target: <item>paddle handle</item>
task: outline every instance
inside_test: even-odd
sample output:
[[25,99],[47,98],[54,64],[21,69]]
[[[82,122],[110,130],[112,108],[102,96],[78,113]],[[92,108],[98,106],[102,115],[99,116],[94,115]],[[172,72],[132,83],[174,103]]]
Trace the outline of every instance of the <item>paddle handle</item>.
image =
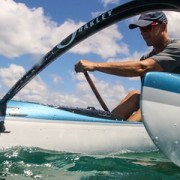
[[87,80],[89,84],[97,99],[101,105],[104,110],[110,112],[108,108],[103,100],[100,95],[98,91],[90,77],[88,73],[87,72],[86,70],[84,73],[84,74],[86,78],[86,80]]

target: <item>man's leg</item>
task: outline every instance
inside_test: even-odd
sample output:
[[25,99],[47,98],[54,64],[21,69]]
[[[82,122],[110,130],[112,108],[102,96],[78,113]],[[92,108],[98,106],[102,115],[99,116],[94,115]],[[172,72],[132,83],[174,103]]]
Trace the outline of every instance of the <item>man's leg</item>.
[[128,119],[129,122],[135,122],[133,121],[138,122],[142,121],[141,114],[141,112],[139,108],[138,110],[131,115]]
[[130,117],[134,112],[134,116],[135,118],[135,114],[136,110],[138,113],[139,105],[140,93],[138,91],[134,90],[130,92],[121,102],[113,111],[112,109],[112,113],[116,116],[121,117],[125,120],[128,120],[130,118],[130,120],[133,120]]

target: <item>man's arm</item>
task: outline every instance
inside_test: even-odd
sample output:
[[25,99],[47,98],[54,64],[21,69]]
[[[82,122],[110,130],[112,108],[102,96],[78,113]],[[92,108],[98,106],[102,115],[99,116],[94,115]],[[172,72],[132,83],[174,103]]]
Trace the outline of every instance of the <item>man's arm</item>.
[[116,62],[103,62],[99,63],[91,62],[86,60],[82,60],[78,62],[75,66],[75,70],[76,72],[91,71],[98,71],[113,75],[128,77],[131,77],[142,76],[146,73],[152,71],[163,71],[163,68],[154,60],[150,58],[142,61],[134,61]]

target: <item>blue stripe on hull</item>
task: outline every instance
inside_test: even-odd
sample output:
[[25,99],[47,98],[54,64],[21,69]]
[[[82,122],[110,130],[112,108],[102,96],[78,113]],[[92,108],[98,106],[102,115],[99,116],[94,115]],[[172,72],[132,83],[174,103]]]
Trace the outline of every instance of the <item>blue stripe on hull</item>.
[[[127,122],[125,121],[118,121],[116,120],[99,118],[88,116],[75,113],[66,111],[61,109],[57,109],[54,107],[52,107],[36,103],[27,102],[19,101],[18,101],[10,100],[7,106],[6,116],[8,117],[25,118],[29,119],[30,118],[34,120],[48,120],[67,121],[87,122],[94,122],[107,123],[111,123],[122,124],[122,123],[126,124]],[[143,124],[134,122],[130,123],[128,122],[128,124]]]

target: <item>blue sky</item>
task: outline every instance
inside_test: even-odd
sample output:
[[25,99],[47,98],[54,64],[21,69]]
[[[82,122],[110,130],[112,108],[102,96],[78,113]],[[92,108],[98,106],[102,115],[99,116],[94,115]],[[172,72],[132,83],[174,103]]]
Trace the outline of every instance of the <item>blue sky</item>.
[[[13,84],[28,70],[36,63],[53,47],[85,23],[101,13],[128,1],[124,0],[93,0],[89,1],[79,0],[18,0],[0,0],[0,22],[1,26],[0,35],[0,96],[2,97]],[[44,103],[83,107],[92,106],[100,108],[98,103],[83,75],[74,73],[74,65],[81,59],[104,62],[111,61],[138,60],[143,54],[151,49],[147,47],[142,39],[138,29],[134,30],[128,30],[128,24],[138,17],[134,17],[123,21],[111,26],[87,39],[60,57],[43,71],[23,89],[20,93],[16,95],[14,99],[18,99]],[[112,76],[97,72],[89,73],[110,110],[132,89],[140,89],[140,82],[139,78],[128,78]],[[177,13],[167,12],[169,23],[169,32],[171,37],[178,37],[178,33],[180,29],[179,25],[179,17]]]

